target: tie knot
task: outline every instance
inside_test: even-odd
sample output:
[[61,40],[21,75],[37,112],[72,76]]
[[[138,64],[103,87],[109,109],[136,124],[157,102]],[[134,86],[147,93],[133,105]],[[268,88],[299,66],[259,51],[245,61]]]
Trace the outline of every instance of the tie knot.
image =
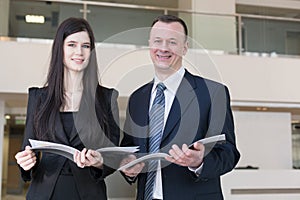
[[157,91],[161,93],[162,92],[166,89],[166,86],[162,83],[161,82],[157,84]]

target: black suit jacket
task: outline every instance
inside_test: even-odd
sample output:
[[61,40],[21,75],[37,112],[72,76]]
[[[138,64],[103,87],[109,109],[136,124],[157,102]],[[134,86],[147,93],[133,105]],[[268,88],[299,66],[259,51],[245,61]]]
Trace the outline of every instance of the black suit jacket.
[[[104,165],[103,170],[92,167],[80,168],[74,163],[59,155],[48,153],[43,153],[41,158],[39,158],[37,164],[29,171],[25,171],[21,168],[21,174],[24,181],[31,181],[30,187],[27,194],[27,199],[34,200],[49,200],[61,170],[66,161],[68,161],[76,183],[81,199],[89,200],[102,199],[107,199],[106,188],[104,180],[105,177],[114,172],[114,170],[109,166]],[[102,116],[104,116],[103,112],[100,112],[99,106],[102,106],[108,117],[108,127],[102,127],[105,131],[109,131],[109,138],[113,144],[118,145],[119,139],[118,115],[119,113],[117,102],[118,91],[100,86],[97,87],[95,106],[95,110],[99,123]],[[24,149],[26,145],[30,145],[28,139],[36,139],[36,133],[33,125],[34,115],[40,107],[46,96],[47,87],[43,88],[29,88],[29,94],[26,124],[24,140],[22,149]],[[55,138],[53,142],[70,145],[66,135],[64,131],[59,113],[57,112],[55,128]],[[83,144],[80,141],[70,146],[72,146],[80,150],[84,148]]]
[[[168,152],[172,145],[176,144],[180,146],[184,143],[189,144],[205,137],[216,135],[221,133],[226,135],[226,144],[217,144],[206,147],[206,154],[201,174],[197,176],[187,168],[173,164],[162,162],[162,176],[163,194],[164,200],[190,200],[198,199],[221,200],[223,197],[220,182],[220,176],[232,170],[238,162],[240,155],[236,147],[233,118],[230,103],[230,99],[228,89],[222,84],[193,75],[186,71],[183,79],[179,86],[165,126],[161,143],[161,152]],[[132,95],[129,100],[126,119],[124,127],[124,137],[121,144],[123,146],[129,146],[140,145],[140,153],[147,152],[148,146],[148,123],[149,103],[153,81],[136,90]],[[143,196],[146,179],[146,173],[140,173],[138,177],[138,190],[137,199],[142,200]]]

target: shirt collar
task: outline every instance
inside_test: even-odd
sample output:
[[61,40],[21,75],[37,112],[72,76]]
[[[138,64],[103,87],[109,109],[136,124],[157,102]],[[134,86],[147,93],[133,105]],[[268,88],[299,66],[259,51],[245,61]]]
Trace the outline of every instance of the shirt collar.
[[154,82],[152,90],[152,94],[153,94],[155,90],[158,83],[163,82],[167,89],[165,90],[168,90],[173,94],[175,95],[180,84],[183,78],[185,71],[184,67],[182,66],[181,68],[165,80],[164,81],[160,81],[156,75],[155,74],[154,81]]

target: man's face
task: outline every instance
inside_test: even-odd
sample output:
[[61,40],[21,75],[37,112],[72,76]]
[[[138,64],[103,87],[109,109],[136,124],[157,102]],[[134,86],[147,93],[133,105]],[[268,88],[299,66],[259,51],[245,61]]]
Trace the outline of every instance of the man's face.
[[182,57],[186,54],[188,46],[185,36],[184,29],[182,25],[178,22],[165,23],[158,21],[152,28],[150,34],[149,44],[150,48],[150,55],[155,68],[156,72],[165,74],[170,75],[177,71],[182,65]]

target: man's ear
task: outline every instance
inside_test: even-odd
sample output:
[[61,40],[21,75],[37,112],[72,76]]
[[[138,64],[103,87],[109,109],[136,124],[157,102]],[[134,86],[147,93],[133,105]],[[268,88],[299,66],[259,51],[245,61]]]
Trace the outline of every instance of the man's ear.
[[185,54],[187,53],[189,44],[187,40],[184,45],[183,54],[183,55],[187,55]]

